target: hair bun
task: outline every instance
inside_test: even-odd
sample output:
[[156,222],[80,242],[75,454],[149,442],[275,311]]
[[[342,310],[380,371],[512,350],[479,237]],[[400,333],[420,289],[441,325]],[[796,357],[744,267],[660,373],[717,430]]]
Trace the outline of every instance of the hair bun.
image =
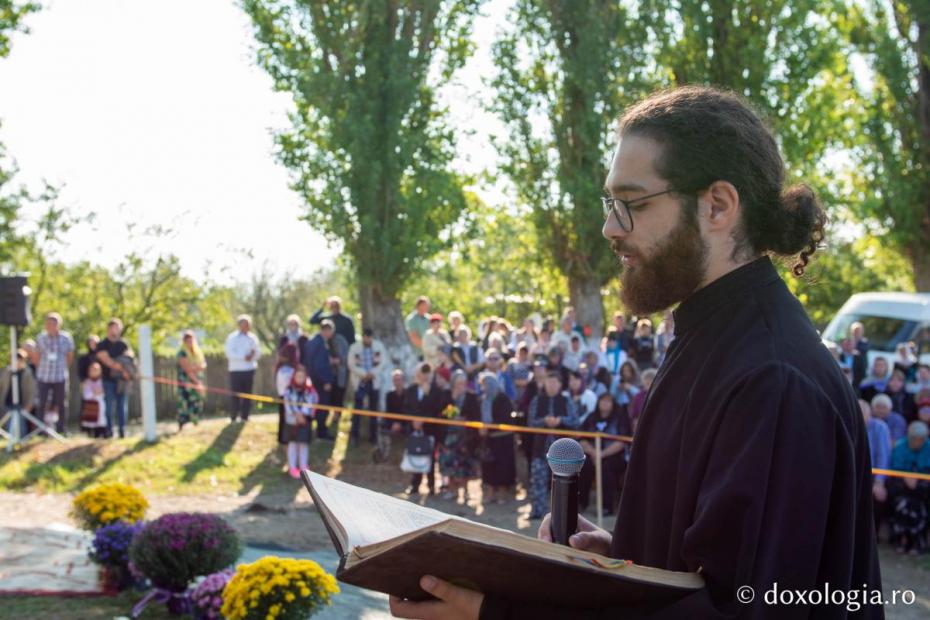
[[815,194],[809,186],[802,184],[787,188],[781,195],[778,216],[781,225],[772,230],[773,235],[768,245],[773,252],[785,256],[799,255],[799,261],[794,265],[792,270],[796,276],[802,276],[810,258],[824,237],[824,229],[826,222],[826,216]]

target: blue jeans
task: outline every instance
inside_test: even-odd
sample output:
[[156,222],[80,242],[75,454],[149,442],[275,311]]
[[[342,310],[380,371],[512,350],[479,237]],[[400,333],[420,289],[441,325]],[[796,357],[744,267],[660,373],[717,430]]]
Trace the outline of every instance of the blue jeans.
[[117,390],[118,381],[105,379],[103,383],[106,408],[107,428],[107,435],[112,437],[114,417],[118,420],[119,438],[125,437],[126,412],[125,403],[126,396],[125,393],[118,393]]

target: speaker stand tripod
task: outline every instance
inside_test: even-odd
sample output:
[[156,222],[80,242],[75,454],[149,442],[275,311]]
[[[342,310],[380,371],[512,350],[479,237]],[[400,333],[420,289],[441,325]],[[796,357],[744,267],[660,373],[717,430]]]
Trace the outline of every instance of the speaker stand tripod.
[[[0,419],[0,436],[7,440],[7,452],[11,452],[15,447],[23,443],[30,437],[38,433],[44,433],[58,441],[65,442],[64,438],[52,428],[22,408],[20,402],[20,383],[16,375],[17,367],[17,336],[15,327],[10,325],[11,360],[10,364],[12,400],[12,406]],[[34,424],[34,429],[23,435],[23,427],[26,420]],[[5,430],[6,423],[10,421],[10,431]]]

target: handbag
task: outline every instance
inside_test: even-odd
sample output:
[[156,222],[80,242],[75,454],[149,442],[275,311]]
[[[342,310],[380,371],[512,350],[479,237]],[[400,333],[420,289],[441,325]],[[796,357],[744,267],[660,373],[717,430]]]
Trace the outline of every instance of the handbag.
[[82,400],[81,409],[81,423],[87,425],[96,425],[100,417],[100,403],[96,400]]
[[432,461],[435,439],[431,436],[425,435],[420,432],[411,435],[407,440],[402,460],[400,466],[401,470],[407,473],[429,473],[432,467]]

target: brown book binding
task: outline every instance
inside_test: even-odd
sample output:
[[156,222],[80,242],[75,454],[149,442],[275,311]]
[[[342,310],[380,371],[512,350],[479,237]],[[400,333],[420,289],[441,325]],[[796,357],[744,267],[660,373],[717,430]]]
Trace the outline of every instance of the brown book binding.
[[422,600],[430,597],[417,585],[421,576],[429,574],[472,589],[516,601],[521,600],[577,607],[601,607],[607,605],[638,605],[681,598],[704,586],[703,578],[697,573],[671,571],[643,566],[565,547],[449,515],[305,471],[302,476],[341,559],[336,577],[342,582],[408,599]]

